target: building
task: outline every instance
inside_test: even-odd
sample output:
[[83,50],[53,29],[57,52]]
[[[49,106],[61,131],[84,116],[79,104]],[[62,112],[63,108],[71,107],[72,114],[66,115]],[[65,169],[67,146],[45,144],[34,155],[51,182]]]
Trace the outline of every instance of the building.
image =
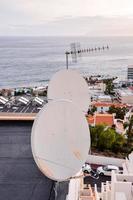
[[128,89],[118,89],[116,92],[116,96],[119,102],[123,104],[126,104],[133,105],[133,89],[132,91],[129,87]]
[[101,190],[98,190],[98,187],[96,183],[94,189],[90,186],[92,185],[83,185],[83,175],[79,176],[77,176],[81,178],[73,179],[71,180],[69,186],[69,191],[67,200],[133,200],[133,151],[129,156],[129,157],[124,160],[123,161],[122,168],[123,166],[123,171],[119,171],[119,172],[112,171],[111,180],[112,181],[107,181],[103,183],[101,183]]
[[133,65],[129,65],[131,66],[128,66],[127,73],[127,79],[129,80],[133,80]]
[[133,151],[125,161],[123,164],[123,169],[122,173],[116,173],[113,171],[112,170],[111,182],[102,183],[101,192],[102,193],[98,193],[96,188],[95,191],[96,200],[99,200],[101,197],[101,200],[133,200]]
[[114,80],[113,81],[114,88],[118,88],[122,87],[122,84],[120,78],[118,78]]
[[111,127],[114,125],[114,114],[103,114],[95,113],[94,116],[89,115],[87,118],[89,125],[93,126],[105,124],[104,125]]
[[97,112],[101,112],[104,113],[108,112],[110,107],[113,106],[116,108],[123,108],[128,106],[125,104],[115,103],[101,102],[92,102],[92,108],[94,105],[97,109]]
[[104,125],[109,127],[113,127],[111,126],[115,125],[115,129],[117,133],[122,134],[124,134],[126,130],[125,128],[124,130],[124,124],[123,120],[117,119],[115,119],[115,114],[109,114],[105,113],[103,114],[95,113],[93,117],[92,115],[87,116],[87,120],[89,124],[90,125],[94,127],[94,126],[99,125]]
[[124,129],[124,121],[120,119],[116,119],[114,120],[115,128],[116,132],[120,134],[125,134],[126,133],[126,129]]
[[112,102],[111,96],[109,95],[99,95],[98,97],[98,101],[105,102]]

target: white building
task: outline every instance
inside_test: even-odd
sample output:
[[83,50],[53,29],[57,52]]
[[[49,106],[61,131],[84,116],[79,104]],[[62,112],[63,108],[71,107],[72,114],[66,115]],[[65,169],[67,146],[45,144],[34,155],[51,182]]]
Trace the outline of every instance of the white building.
[[71,180],[69,186],[69,192],[67,198],[67,200],[133,200],[133,151],[125,161],[123,159],[123,171],[116,173],[113,170],[112,173],[111,178],[111,182],[107,181],[106,183],[102,183],[101,186],[101,192],[98,192],[97,187],[97,185],[96,184],[94,190],[93,191],[90,185],[87,186],[83,184],[83,176],[82,172],[81,175],[76,178]]
[[98,114],[99,113],[101,112],[105,113],[108,112],[110,107],[114,106],[116,108],[123,108],[128,106],[125,104],[115,103],[105,102],[95,101],[97,102],[92,102],[92,108],[94,105],[97,109]]
[[123,173],[118,173],[118,174],[113,171],[112,170],[111,182],[102,183],[101,192],[102,193],[98,193],[97,191],[97,187],[95,185],[96,200],[129,200],[133,200],[133,152],[132,152],[123,164]]
[[98,98],[99,101],[102,102],[112,102],[112,100],[110,96],[111,95],[99,95]]
[[113,84],[115,88],[119,88],[123,86],[122,85],[120,78],[118,78],[114,80],[113,83]]

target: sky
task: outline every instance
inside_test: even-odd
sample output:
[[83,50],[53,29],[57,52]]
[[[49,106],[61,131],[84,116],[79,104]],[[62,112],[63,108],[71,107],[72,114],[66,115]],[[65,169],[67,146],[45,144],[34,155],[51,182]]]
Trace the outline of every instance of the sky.
[[126,35],[133,36],[133,0],[0,0],[0,35],[31,35],[36,36],[41,35],[48,36],[46,35],[54,36],[58,35],[69,36],[73,35],[92,36],[109,36],[111,35],[116,36],[117,35],[128,36]]

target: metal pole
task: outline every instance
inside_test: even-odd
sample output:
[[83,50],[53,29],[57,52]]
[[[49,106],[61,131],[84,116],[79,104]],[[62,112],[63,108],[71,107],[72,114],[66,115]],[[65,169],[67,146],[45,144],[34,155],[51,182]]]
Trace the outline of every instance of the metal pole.
[[64,53],[66,54],[66,68],[68,71],[68,58],[69,52]]

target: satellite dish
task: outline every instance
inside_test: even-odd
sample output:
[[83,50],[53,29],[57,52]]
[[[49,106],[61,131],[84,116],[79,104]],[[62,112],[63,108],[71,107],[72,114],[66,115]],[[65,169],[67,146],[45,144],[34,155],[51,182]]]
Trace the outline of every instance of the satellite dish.
[[69,100],[78,105],[79,108],[83,111],[87,112],[90,104],[90,97],[87,83],[86,82],[82,76],[77,72],[74,70],[67,69],[69,70],[63,69],[65,70],[61,70],[54,75],[49,84],[48,89],[48,100],[57,100],[62,99]]
[[35,161],[39,168],[45,175],[51,179],[58,181],[62,181],[68,179],[77,173],[85,162],[86,161],[90,146],[90,135],[87,121],[83,113],[76,105],[69,101],[61,100],[59,101],[52,101],[45,105],[39,113],[36,118],[33,125],[31,137],[31,144],[33,156]]

